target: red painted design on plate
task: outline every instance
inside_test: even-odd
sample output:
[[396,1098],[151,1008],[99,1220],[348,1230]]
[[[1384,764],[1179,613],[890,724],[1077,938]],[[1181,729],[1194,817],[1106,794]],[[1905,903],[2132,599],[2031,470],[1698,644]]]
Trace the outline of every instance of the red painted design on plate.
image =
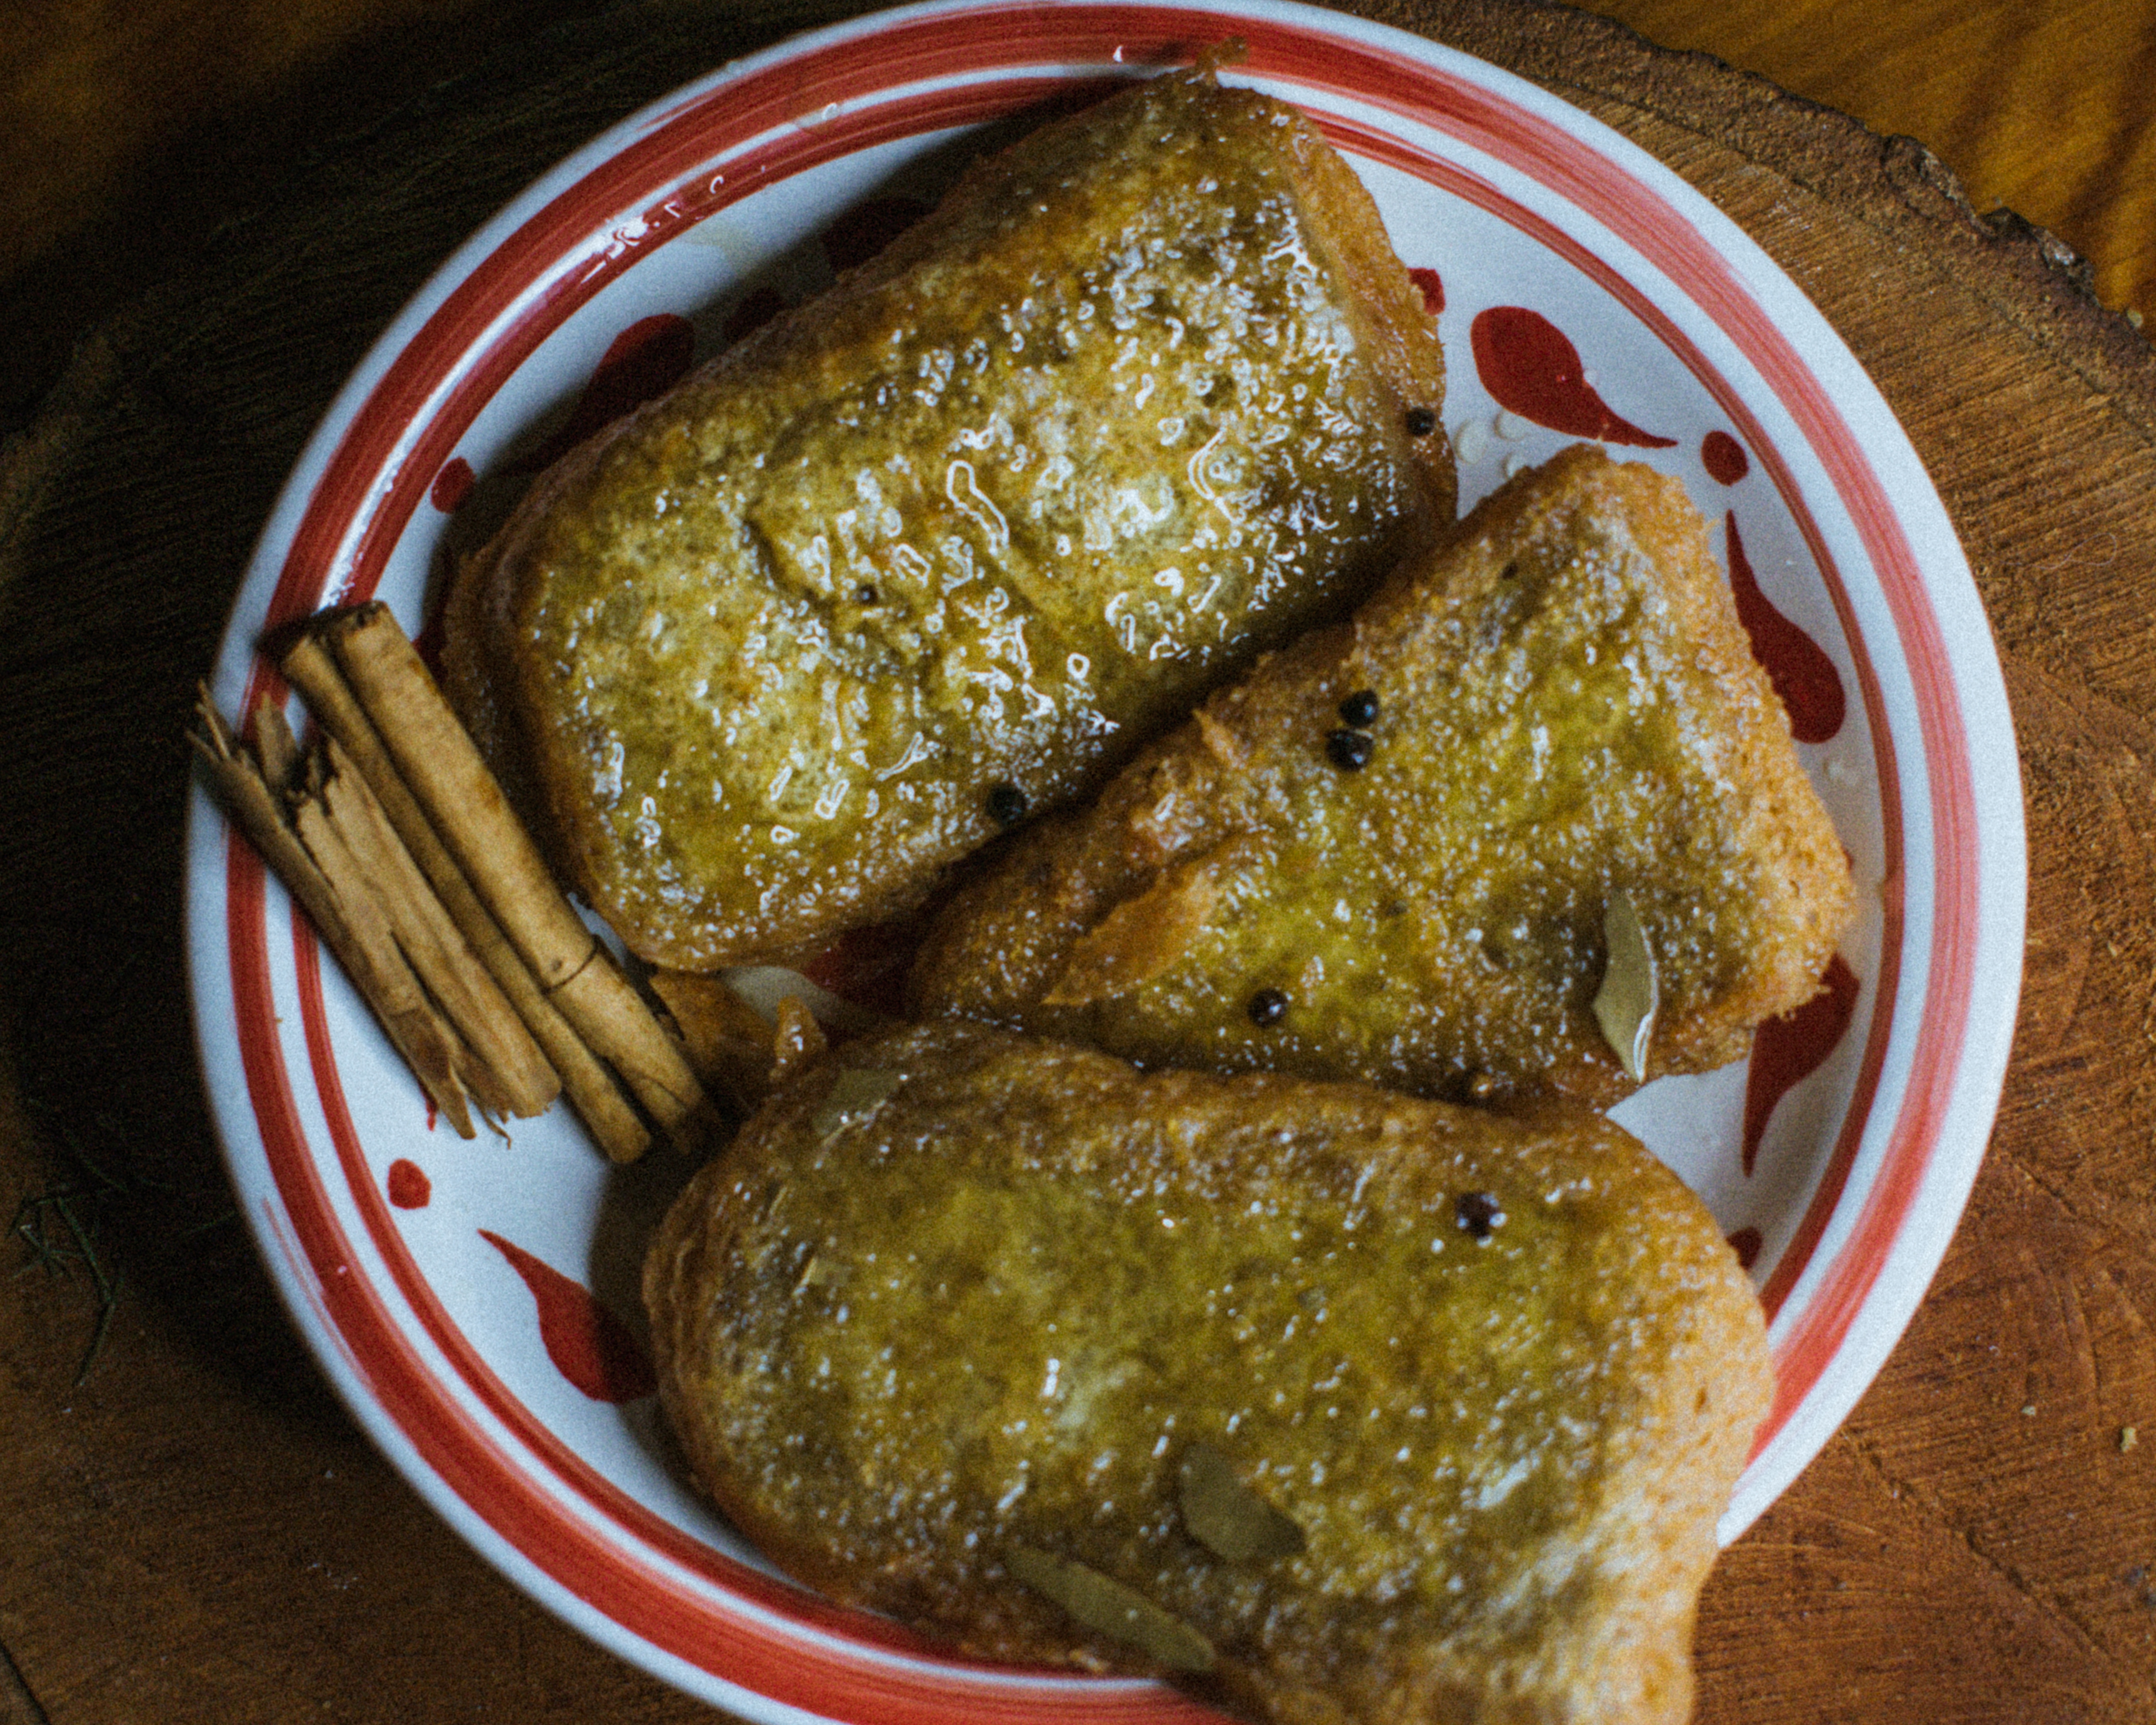
[[418,1165],[408,1159],[399,1158],[393,1162],[388,1171],[385,1183],[387,1194],[392,1204],[400,1209],[411,1209],[426,1207],[431,1198],[431,1181]]
[[1718,429],[1707,434],[1702,444],[1702,459],[1710,476],[1722,485],[1732,485],[1748,475],[1750,461],[1742,444],[1727,433]]
[[429,490],[429,501],[436,510],[444,514],[454,514],[468,498],[475,483],[475,475],[469,463],[461,457],[452,457],[439,470]]
[[1845,717],[1846,697],[1838,670],[1827,654],[1807,633],[1778,610],[1761,591],[1743,548],[1733,511],[1726,516],[1727,558],[1738,618],[1788,714],[1793,737],[1800,742],[1823,743],[1838,733]]
[[1755,1265],[1763,1245],[1763,1236],[1758,1228],[1748,1226],[1737,1230],[1727,1236],[1727,1242],[1737,1255],[1742,1267],[1748,1272]]
[[1578,352],[1568,338],[1541,314],[1520,306],[1496,306],[1478,313],[1471,324],[1471,343],[1479,375],[1486,388],[1502,407],[1549,429],[1571,435],[1645,448],[1672,447],[1676,440],[1645,431],[1614,413],[1587,381]]
[[574,1387],[592,1399],[617,1404],[632,1401],[652,1394],[656,1388],[654,1371],[633,1332],[585,1287],[492,1231],[481,1228],[480,1235],[499,1250],[521,1276],[536,1301],[542,1338],[551,1362]]
[[637,321],[617,336],[603,355],[567,423],[536,449],[516,464],[513,471],[538,471],[644,402],[663,393],[686,372],[694,357],[695,334],[687,320],[674,313],[660,313]]
[[922,199],[900,195],[870,198],[839,214],[824,229],[820,239],[828,261],[834,272],[840,273],[868,261],[932,208]]
[[743,296],[727,316],[722,326],[722,339],[729,347],[756,331],[788,309],[788,301],[770,286],[759,286]]
[[1789,1012],[1765,1022],[1755,1032],[1748,1075],[1742,1139],[1742,1168],[1748,1177],[1753,1171],[1765,1129],[1776,1105],[1791,1088],[1817,1070],[1843,1037],[1852,1020],[1860,989],[1859,978],[1838,952],[1828,964],[1820,993]]
[[[531,218],[444,301],[352,419],[286,550],[265,627],[315,609],[329,572],[351,571],[349,597],[368,595],[436,470],[493,393],[534,346],[656,245],[579,254],[521,311],[535,274],[641,196],[662,236],[789,173],[927,126],[989,121],[1041,101],[1038,78],[996,78],[872,110],[846,125],[804,128],[795,121],[805,80],[845,101],[882,90],[895,61],[930,76],[979,72],[984,39],[1062,64],[1118,57],[1147,64],[1188,58],[1181,44],[1233,33],[1250,42],[1253,69],[1348,92],[1420,122],[1440,112],[1457,135],[1527,162],[1669,275],[1742,350],[1818,451],[1872,562],[1915,676],[1915,747],[1928,767],[1938,906],[1929,956],[1916,978],[1928,990],[1909,1087],[1883,1124],[1871,1115],[1899,973],[1899,906],[1887,905],[1871,1034],[1833,1159],[1762,1296],[1770,1313],[1805,1271],[1842,1194],[1866,1118],[1888,1132],[1883,1162],[1866,1174],[1866,1201],[1777,1351],[1778,1396],[1761,1441],[1774,1439],[1830,1367],[1931,1168],[1969,1015],[1976,946],[1975,804],[1951,669],[1907,533],[1829,393],[1680,212],[1545,121],[1394,53],[1243,17],[1078,5],[931,16],[773,64],[696,96]],[[289,1206],[289,1255],[303,1267],[335,1337],[361,1362],[386,1416],[519,1553],[635,1636],[733,1685],[820,1715],[920,1725],[1015,1716],[1016,1703],[961,1689],[943,1666],[896,1677],[884,1651],[905,1643],[880,1620],[850,1618],[697,1543],[601,1479],[510,1396],[432,1298],[378,1199],[366,1211],[367,1232],[459,1378],[525,1447],[511,1450],[452,1397],[363,1276],[344,1276],[347,1244],[298,1118],[269,978],[262,873],[244,844],[229,847],[228,941],[240,1019],[239,1051],[279,1195],[262,1206],[270,1228]],[[1481,185],[1364,126],[1321,118],[1333,141],[1479,203],[1591,275],[1702,379],[1792,507],[1840,614],[1850,616],[1835,567],[1774,453],[1725,380],[1605,263]],[[1180,1718],[1192,1703],[1142,1691],[1126,1707],[1071,1686],[1021,1692],[1028,1718]],[[329,1105],[338,1093],[310,937],[295,935],[314,1080]],[[678,198],[680,164],[706,159],[722,141],[772,136],[706,198]],[[1881,775],[1883,838],[1891,867],[1902,855],[1902,813],[1892,775]],[[1849,624],[1849,652],[1862,697],[1881,711],[1863,633]],[[346,1121],[336,1128],[342,1169],[377,1193]],[[506,326],[446,387],[443,365],[467,353],[461,333]],[[641,1555],[647,1546],[717,1583],[717,1590],[676,1580]],[[811,1651],[768,1626],[768,1617],[824,1632]],[[550,1489],[557,1482],[593,1515],[564,1514]],[[424,410],[417,459],[402,459],[407,430]],[[1876,748],[1893,743],[1876,721]]]
[[1419,267],[1409,269],[1409,276],[1420,293],[1425,310],[1434,318],[1444,311],[1445,305],[1445,291],[1440,275],[1433,268]]

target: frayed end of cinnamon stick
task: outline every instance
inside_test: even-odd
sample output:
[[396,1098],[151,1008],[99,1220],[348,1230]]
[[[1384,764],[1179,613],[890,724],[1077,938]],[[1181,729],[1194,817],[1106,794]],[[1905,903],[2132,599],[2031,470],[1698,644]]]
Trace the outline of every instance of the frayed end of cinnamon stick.
[[239,738],[214,706],[206,687],[198,688],[196,727],[189,732],[213,797],[300,906],[439,1114],[465,1139],[476,1136],[468,1091],[460,1072],[460,1041],[429,1003],[367,892],[345,868],[346,855],[329,839],[311,847],[305,829],[316,824],[320,814],[306,798],[302,757],[280,711],[266,701],[257,709],[250,746]]

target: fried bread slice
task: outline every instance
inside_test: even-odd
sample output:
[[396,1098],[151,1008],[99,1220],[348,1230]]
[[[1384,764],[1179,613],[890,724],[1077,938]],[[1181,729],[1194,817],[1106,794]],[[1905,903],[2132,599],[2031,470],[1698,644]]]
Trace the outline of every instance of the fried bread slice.
[[1156,78],[1045,129],[980,165],[886,251],[556,464],[459,578],[447,614],[446,679],[454,699],[574,884],[639,956],[684,971],[797,956],[916,902],[946,866],[1018,815],[1068,798],[1235,668],[1373,587],[1407,547],[1452,521],[1455,480],[1438,418],[1445,375],[1435,328],[1354,173],[1291,108],[1198,71]]
[[1255,1718],[1286,1722],[1552,1722],[1676,1725],[1689,1715],[1691,1624],[1722,1512],[1772,1393],[1763,1316],[1752,1287],[1704,1207],[1635,1139],[1589,1111],[1553,1104],[1521,1117],[1274,1075],[1144,1074],[1103,1054],[952,1020],[856,1042],[779,1093],[685,1191],[655,1235],[644,1273],[662,1398],[697,1480],[743,1532],[784,1570],[839,1600],[896,1616],[947,1647],[988,1659],[1170,1676]]
[[[915,968],[911,992],[921,1012],[964,1014],[1099,1045],[1143,1062],[1361,1077],[1430,1096],[1561,1093],[1602,1106],[1657,1073],[1706,1070],[1743,1055],[1752,1029],[1811,996],[1853,911],[1848,860],[1793,747],[1787,721],[1681,483],[1579,445],[1493,493],[1435,552],[1407,563],[1348,625],[1319,630],[1262,665],[1122,771],[1090,808],[1033,830],[940,913]],[[1629,1073],[1594,1008],[1603,994],[1652,973],[1654,1012],[1644,1060]]]

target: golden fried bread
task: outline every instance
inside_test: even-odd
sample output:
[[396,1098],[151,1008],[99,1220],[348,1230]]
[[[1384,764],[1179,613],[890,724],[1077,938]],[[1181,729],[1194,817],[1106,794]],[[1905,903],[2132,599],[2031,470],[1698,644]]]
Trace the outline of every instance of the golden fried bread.
[[[939,915],[911,983],[921,1011],[968,1014],[1096,1045],[1143,1062],[1361,1077],[1432,1096],[1561,1093],[1603,1106],[1634,1086],[1594,1008],[1652,967],[1656,1002],[1640,1072],[1702,1071],[1743,1055],[1751,1029],[1812,995],[1853,908],[1846,856],[1793,750],[1786,716],[1749,647],[1701,522],[1678,482],[1580,445],[1487,498],[1435,553],[1408,562],[1349,624],[1319,630],[1264,664],[1123,770],[1088,809],[1034,829]],[[1609,961],[1628,914],[1645,944]]]
[[893,1615],[969,1656],[1171,1676],[1255,1718],[1284,1722],[1680,1722],[1689,1715],[1691,1624],[1717,1525],[1772,1393],[1762,1313],[1751,1286],[1706,1210],[1640,1144],[1596,1115],[1554,1106],[1516,1119],[1342,1083],[1137,1070],[1102,1054],[950,1020],[855,1043],[778,1094],[685,1192],[654,1239],[644,1276],[664,1403],[699,1482],[781,1568],[839,1600]]
[[638,954],[682,970],[798,953],[917,901],[946,865],[1022,814],[1064,800],[1235,668],[1373,585],[1403,551],[1453,518],[1453,471],[1441,430],[1442,357],[1429,317],[1353,172],[1288,107],[1198,72],[1157,79],[1052,126],[983,164],[890,249],[556,465],[460,579],[447,618],[450,691],[580,891]]

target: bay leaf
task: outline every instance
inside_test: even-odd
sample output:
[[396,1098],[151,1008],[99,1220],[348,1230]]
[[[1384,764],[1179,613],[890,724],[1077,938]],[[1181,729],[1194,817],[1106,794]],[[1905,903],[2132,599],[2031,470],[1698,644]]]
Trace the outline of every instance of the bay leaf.
[[1604,1035],[1629,1078],[1635,1083],[1644,1082],[1650,1042],[1659,1003],[1658,971],[1652,948],[1628,894],[1614,892],[1605,905],[1603,923],[1608,955],[1602,982],[1593,1004],[1593,1011]]
[[819,1140],[828,1140],[845,1127],[869,1118],[903,1081],[903,1074],[888,1069],[848,1068],[839,1070],[812,1120],[811,1131]]
[[1086,1628],[1132,1646],[1168,1670],[1195,1674],[1211,1671],[1215,1662],[1214,1649],[1202,1634],[1147,1597],[1090,1566],[1016,1543],[1004,1551],[1006,1566],[1020,1582],[1051,1600]]
[[1179,1501],[1184,1524],[1194,1538],[1225,1561],[1236,1563],[1261,1562],[1296,1554],[1306,1549],[1305,1533],[1297,1523],[1245,1485],[1227,1458],[1205,1445],[1188,1445],[1178,1466]]

